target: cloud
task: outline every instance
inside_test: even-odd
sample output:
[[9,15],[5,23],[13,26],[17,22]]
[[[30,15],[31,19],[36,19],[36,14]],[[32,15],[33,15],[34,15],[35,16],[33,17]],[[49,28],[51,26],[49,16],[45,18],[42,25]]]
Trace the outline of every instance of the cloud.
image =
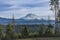
[[1,7],[0,11],[3,11],[14,10],[25,8],[29,8],[38,7],[43,7],[48,6],[48,0],[43,0],[45,1],[39,0],[6,0],[4,1],[0,0],[0,9]]
[[9,9],[12,5],[7,3],[0,2],[0,11],[5,11]]
[[41,3],[35,3],[31,4],[33,3],[26,4],[28,3],[24,4],[23,4],[19,6],[26,7],[32,7],[30,8],[37,7],[43,7],[48,6],[48,2],[45,2]]
[[[47,16],[45,17],[50,16],[51,17],[55,15],[49,10],[49,7],[34,7],[36,8],[31,8],[29,9],[25,8],[17,10],[15,10],[11,11],[13,10],[1,12],[0,13],[2,13],[2,16],[0,17],[4,16],[2,17],[11,18],[12,17],[12,13],[14,13],[16,19],[20,18],[28,14],[28,13],[32,13],[37,15],[41,17],[41,19],[43,15],[43,17]],[[47,11],[47,9],[48,9],[48,10]],[[4,14],[4,15],[3,16],[3,14]]]
[[[52,15],[53,16],[55,15],[50,11],[49,2],[49,0],[3,0],[5,1],[0,0],[0,17],[11,18],[13,13],[14,13],[16,19],[19,18],[20,18],[28,14],[28,13],[32,13],[37,15],[41,17],[42,16],[46,16],[50,15],[52,19]],[[53,18],[54,18],[55,17],[53,17]]]

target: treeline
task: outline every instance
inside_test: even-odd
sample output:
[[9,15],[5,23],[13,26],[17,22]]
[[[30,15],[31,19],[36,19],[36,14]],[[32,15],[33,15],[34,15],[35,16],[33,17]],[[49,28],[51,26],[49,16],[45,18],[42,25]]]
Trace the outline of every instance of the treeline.
[[40,25],[38,29],[39,29],[39,32],[36,34],[33,33],[33,34],[30,33],[28,28],[29,27],[25,25],[22,29],[21,33],[16,33],[15,30],[14,30],[12,25],[10,24],[6,25],[6,31],[7,32],[3,33],[3,29],[1,23],[0,26],[0,40],[11,40],[16,39],[27,38],[40,37],[52,37],[59,36],[58,33],[59,35],[58,28],[55,28],[55,31],[52,30],[54,30],[54,26],[50,25],[52,24],[47,25],[47,27],[43,27],[45,26],[42,24]]

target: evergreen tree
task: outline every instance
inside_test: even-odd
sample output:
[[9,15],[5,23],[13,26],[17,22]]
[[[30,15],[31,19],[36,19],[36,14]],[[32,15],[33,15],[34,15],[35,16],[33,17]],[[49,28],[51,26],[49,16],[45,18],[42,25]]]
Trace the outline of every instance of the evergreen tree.
[[60,10],[58,10],[58,16],[60,19]]
[[9,23],[7,26],[6,33],[6,37],[5,35],[6,40],[11,40],[12,34],[12,27]]
[[58,21],[59,13],[58,15],[59,11],[58,13],[59,9],[59,0],[50,0],[50,3],[52,11],[54,11],[55,15],[55,27],[58,27]]
[[22,35],[24,38],[28,37],[29,33],[27,28],[26,25],[22,31]]
[[0,40],[4,39],[3,38],[3,36],[2,25],[0,23]]
[[42,36],[43,34],[43,30],[44,32],[43,28],[45,26],[42,24],[41,23],[39,31],[39,35]]
[[57,10],[58,10],[59,6],[59,0],[50,0],[51,10],[55,10],[55,14]]
[[47,26],[51,29],[53,29],[54,26],[50,24]]
[[51,27],[47,27],[45,31],[45,36],[52,36],[53,34],[51,29],[49,28]]
[[55,35],[57,35],[58,37],[59,32],[59,28],[57,27],[55,27]]
[[13,32],[12,25],[8,24],[7,26],[6,33],[6,37],[5,35],[6,40],[12,40],[17,39],[17,35],[16,32]]

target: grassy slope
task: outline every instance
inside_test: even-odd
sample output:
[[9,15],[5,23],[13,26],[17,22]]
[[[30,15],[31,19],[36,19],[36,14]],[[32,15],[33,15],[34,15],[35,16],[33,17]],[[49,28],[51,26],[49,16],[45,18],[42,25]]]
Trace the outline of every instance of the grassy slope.
[[49,38],[35,38],[23,39],[18,39],[21,40],[60,40],[60,37],[51,37]]

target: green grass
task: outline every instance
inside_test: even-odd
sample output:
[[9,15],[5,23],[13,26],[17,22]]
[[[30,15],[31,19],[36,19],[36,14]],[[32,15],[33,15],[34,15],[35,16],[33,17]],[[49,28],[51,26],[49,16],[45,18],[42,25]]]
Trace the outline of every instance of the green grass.
[[48,37],[46,38],[34,38],[22,39],[18,39],[21,40],[60,40],[60,37]]

